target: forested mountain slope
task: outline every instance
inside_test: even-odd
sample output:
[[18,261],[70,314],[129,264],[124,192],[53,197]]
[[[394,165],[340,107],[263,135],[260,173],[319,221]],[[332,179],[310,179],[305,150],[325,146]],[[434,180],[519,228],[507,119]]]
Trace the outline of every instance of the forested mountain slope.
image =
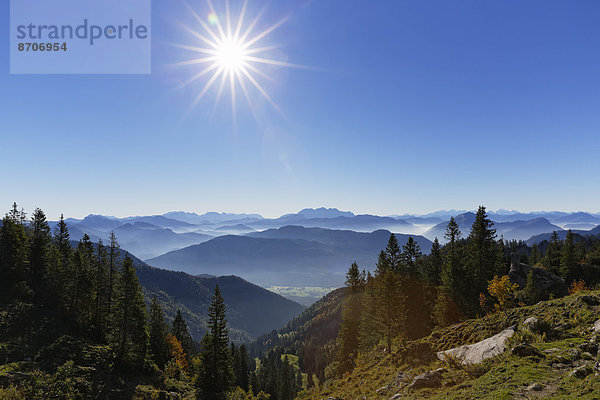
[[148,303],[155,295],[163,307],[168,320],[173,319],[179,307],[187,322],[191,335],[195,340],[199,341],[206,331],[206,317],[211,296],[216,285],[219,285],[227,307],[228,322],[231,328],[230,336],[234,342],[243,342],[252,340],[261,334],[280,327],[303,311],[304,307],[299,304],[235,276],[207,277],[194,276],[181,272],[169,271],[143,265],[136,267],[137,275]]
[[289,322],[282,328],[259,337],[248,346],[250,355],[256,357],[264,357],[267,351],[278,348],[281,353],[297,354],[300,358],[299,362],[304,372],[317,375],[322,377],[326,366],[333,360],[335,343],[342,319],[341,311],[346,289],[341,287],[328,294]]

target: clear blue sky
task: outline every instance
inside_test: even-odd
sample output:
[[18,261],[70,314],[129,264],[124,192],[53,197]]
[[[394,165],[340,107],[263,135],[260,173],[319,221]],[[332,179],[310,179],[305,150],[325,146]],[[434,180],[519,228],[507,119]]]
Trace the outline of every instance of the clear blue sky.
[[[265,41],[282,45],[274,56],[315,69],[269,68],[275,82],[261,81],[283,112],[279,113],[253,92],[256,119],[242,99],[238,102],[237,122],[233,123],[227,95],[212,114],[215,94],[211,91],[185,119],[185,111],[201,89],[201,84],[181,86],[194,70],[164,67],[191,54],[168,46],[164,42],[193,43],[193,39],[173,21],[193,22],[180,1],[153,1],[153,73],[147,76],[103,75],[59,76],[9,75],[8,29],[8,1],[2,2],[0,65],[0,118],[2,186],[0,201],[6,211],[14,200],[30,210],[39,205],[54,220],[60,212],[79,218],[92,212],[118,216],[162,213],[170,210],[258,212],[270,217],[317,205],[378,214],[424,213],[438,209],[471,209],[482,203],[493,209],[600,211],[600,3],[596,1],[480,1],[381,1],[317,0],[301,5],[296,1],[271,1],[258,26],[265,28],[287,14],[292,17]],[[190,2],[203,15],[208,14],[204,1]],[[249,13],[254,15],[263,3],[250,0]]]

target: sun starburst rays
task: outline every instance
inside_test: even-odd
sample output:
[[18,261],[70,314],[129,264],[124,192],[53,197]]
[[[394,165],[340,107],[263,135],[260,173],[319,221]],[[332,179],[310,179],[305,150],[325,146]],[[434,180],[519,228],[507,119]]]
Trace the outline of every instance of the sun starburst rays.
[[194,37],[196,44],[171,44],[175,47],[198,54],[198,57],[172,64],[170,66],[189,66],[206,64],[183,84],[188,85],[203,78],[207,78],[188,109],[188,113],[197,105],[212,88],[216,88],[216,94],[213,113],[226,91],[224,87],[229,86],[228,91],[231,98],[231,108],[235,122],[237,105],[236,94],[242,92],[250,108],[253,108],[252,97],[247,82],[270,104],[278,111],[278,106],[269,95],[256,77],[273,82],[273,78],[266,72],[265,67],[304,67],[302,66],[271,58],[269,53],[281,46],[263,43],[265,38],[287,21],[287,16],[257,33],[256,29],[264,12],[264,8],[251,20],[248,26],[244,26],[247,15],[248,1],[244,0],[236,19],[232,17],[229,0],[225,1],[225,10],[222,23],[211,0],[206,0],[210,13],[205,21],[188,3],[183,0],[190,14],[199,25],[199,31],[179,22],[180,27]]

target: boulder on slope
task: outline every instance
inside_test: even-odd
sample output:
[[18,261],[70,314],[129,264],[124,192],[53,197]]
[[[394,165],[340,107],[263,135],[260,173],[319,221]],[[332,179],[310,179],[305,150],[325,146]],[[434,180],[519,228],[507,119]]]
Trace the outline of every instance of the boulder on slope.
[[449,355],[460,359],[463,364],[474,364],[481,363],[483,360],[494,357],[505,351],[506,347],[506,342],[515,332],[516,326],[512,326],[497,334],[474,344],[465,345],[448,350],[438,352],[437,355],[440,360],[445,360]]

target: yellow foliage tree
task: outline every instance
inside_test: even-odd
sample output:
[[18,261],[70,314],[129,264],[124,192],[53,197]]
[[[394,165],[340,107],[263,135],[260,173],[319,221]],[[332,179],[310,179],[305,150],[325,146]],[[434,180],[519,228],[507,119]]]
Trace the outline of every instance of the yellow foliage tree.
[[167,376],[178,379],[183,379],[187,378],[188,368],[188,364],[186,356],[180,341],[173,334],[168,334],[166,340],[168,344],[171,358],[165,368],[165,372]]
[[510,282],[508,275],[505,275],[499,278],[497,275],[490,281],[488,281],[488,286],[487,290],[492,297],[496,298],[498,302],[494,305],[497,310],[506,310],[509,306],[514,294],[519,286]]
[[578,280],[580,281],[573,281],[570,286],[568,290],[569,294],[573,294],[582,291],[590,290],[590,289],[583,280]]

